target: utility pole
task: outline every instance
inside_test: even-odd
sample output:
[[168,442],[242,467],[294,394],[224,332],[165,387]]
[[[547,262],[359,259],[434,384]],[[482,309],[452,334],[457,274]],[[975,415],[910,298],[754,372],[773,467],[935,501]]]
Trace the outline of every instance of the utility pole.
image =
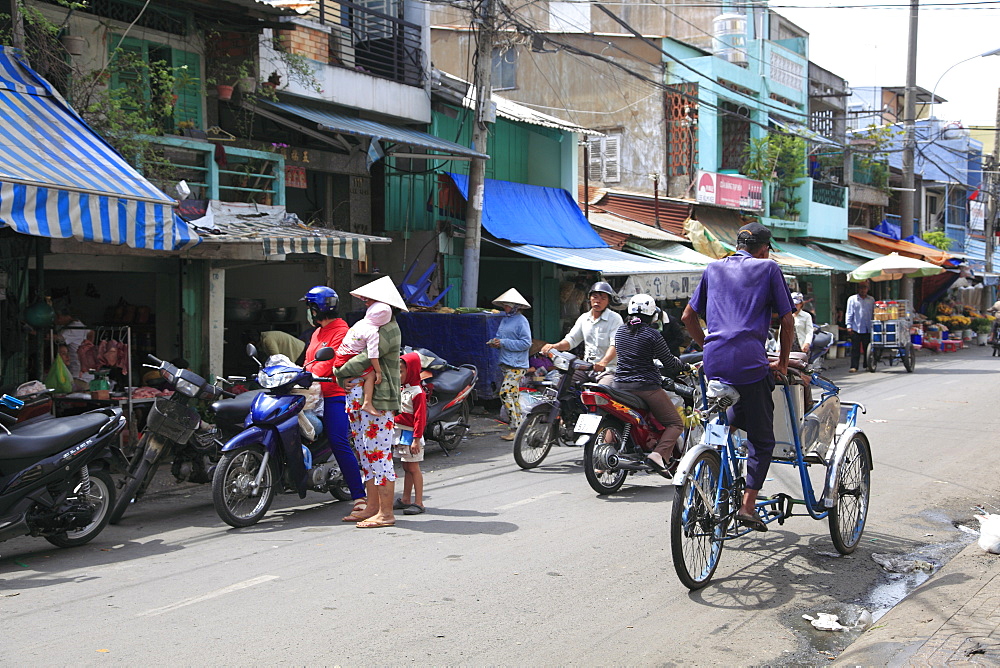
[[[905,238],[914,234],[913,224],[915,192],[914,157],[915,139],[916,71],[919,0],[911,0],[910,7],[907,60],[906,83],[904,99],[904,138],[902,162],[903,181],[901,195],[900,217],[901,237]],[[903,277],[902,298],[910,301],[913,307],[913,278]]]
[[[471,160],[468,184],[461,303],[462,307],[474,307],[478,305],[478,288],[482,218],[484,199],[485,171],[485,158],[476,157]],[[487,150],[488,128],[487,121],[492,103],[491,93],[493,31],[493,0],[480,0],[479,14],[474,21],[478,23],[475,68],[473,82],[475,93],[475,105],[473,131],[473,149],[484,155]]]
[[[998,94],[994,140],[988,176],[990,185],[987,195],[987,204],[984,222],[985,248],[985,270],[987,274],[993,272],[993,259],[995,244],[996,220],[998,209],[998,197],[1000,197],[1000,176],[997,172],[1000,168],[1000,88]],[[993,301],[989,291],[985,285],[982,296],[982,313],[992,306]]]

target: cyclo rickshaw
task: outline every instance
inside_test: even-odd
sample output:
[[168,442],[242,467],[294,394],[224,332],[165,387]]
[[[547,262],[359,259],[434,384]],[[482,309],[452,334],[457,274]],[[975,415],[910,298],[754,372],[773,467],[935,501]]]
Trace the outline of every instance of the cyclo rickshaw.
[[[860,542],[868,511],[872,457],[868,439],[858,423],[858,415],[866,411],[860,403],[840,401],[838,386],[805,365],[802,354],[793,353],[789,365],[789,375],[781,380],[773,392],[775,403],[774,419],[776,443],[772,465],[792,466],[798,472],[802,499],[783,492],[759,496],[755,512],[764,523],[783,522],[794,515],[828,520],[832,542],[840,554],[851,554]],[[718,381],[707,382],[701,373],[702,406],[694,412],[704,426],[703,440],[685,453],[672,480],[675,488],[670,531],[674,566],[681,583],[693,590],[705,586],[714,575],[724,545],[753,531],[736,520],[745,487],[746,442],[744,432],[730,429],[728,411],[740,398],[735,388]],[[808,470],[815,465],[824,469],[822,489],[817,493]],[[819,393],[819,399],[810,406],[810,393]]]
[[876,372],[880,360],[893,367],[900,360],[908,373],[915,369],[915,350],[910,333],[913,322],[910,301],[902,300],[875,301],[874,318],[871,322],[871,338],[866,355],[865,363],[869,372]]

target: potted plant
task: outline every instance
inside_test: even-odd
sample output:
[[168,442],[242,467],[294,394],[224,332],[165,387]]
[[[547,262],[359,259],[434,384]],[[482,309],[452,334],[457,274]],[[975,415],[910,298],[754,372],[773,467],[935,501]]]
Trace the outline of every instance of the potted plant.
[[971,327],[975,331],[978,345],[983,346],[987,345],[988,339],[992,328],[992,324],[987,318],[974,318]]
[[60,38],[61,43],[69,55],[74,56],[80,56],[84,54],[86,47],[86,39],[81,36],[76,36],[67,34],[63,34]]
[[[217,94],[220,101],[229,101],[232,97],[235,87],[240,84],[240,90],[252,92],[255,87],[255,79],[251,74],[250,64],[246,61],[237,63],[222,61],[215,61],[210,68],[211,74],[206,80],[207,85],[216,87]],[[248,89],[243,83],[248,80],[254,81]]]

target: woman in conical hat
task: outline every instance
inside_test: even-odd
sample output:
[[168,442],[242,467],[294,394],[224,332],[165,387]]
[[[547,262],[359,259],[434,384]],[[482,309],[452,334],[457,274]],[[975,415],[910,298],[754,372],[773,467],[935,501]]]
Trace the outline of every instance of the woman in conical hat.
[[509,416],[510,432],[500,437],[508,441],[513,440],[522,418],[519,399],[521,379],[528,367],[528,353],[532,340],[529,323],[519,311],[530,307],[529,303],[515,288],[511,288],[494,300],[494,304],[503,308],[505,315],[496,333],[496,337],[487,344],[500,350],[499,361],[504,374],[500,390],[500,396]]

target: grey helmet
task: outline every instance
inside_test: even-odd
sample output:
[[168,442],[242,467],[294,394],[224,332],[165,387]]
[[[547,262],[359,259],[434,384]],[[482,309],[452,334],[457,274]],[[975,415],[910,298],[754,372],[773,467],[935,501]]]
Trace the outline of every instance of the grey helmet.
[[595,292],[606,293],[609,297],[609,305],[613,308],[620,308],[622,305],[621,301],[616,291],[606,281],[598,281],[593,284],[588,291],[588,297]]

